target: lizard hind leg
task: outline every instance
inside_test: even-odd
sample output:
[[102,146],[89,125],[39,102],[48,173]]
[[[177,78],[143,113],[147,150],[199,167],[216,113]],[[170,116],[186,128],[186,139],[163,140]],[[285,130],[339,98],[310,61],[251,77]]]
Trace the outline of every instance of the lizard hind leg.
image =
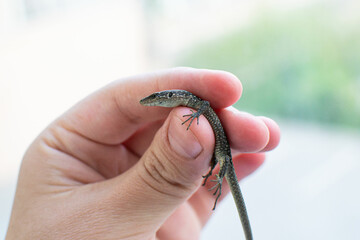
[[208,190],[211,191],[215,189],[215,192],[212,194],[215,195],[217,194],[214,205],[212,210],[215,210],[217,203],[218,200],[221,195],[222,191],[222,184],[223,178],[219,177],[218,173],[217,175],[216,173],[216,178],[218,179],[214,180],[210,180],[217,183],[212,187]]
[[210,165],[210,169],[208,173],[204,176],[201,176],[204,178],[204,182],[203,182],[202,186],[205,186],[207,181],[210,176],[212,176],[213,169],[214,169],[218,162],[215,156],[215,154],[213,154]]
[[225,176],[229,162],[230,159],[227,155],[223,161],[220,161],[220,168],[219,173],[214,176],[216,176],[216,180],[209,180],[216,183],[214,186],[209,189],[209,191],[211,191],[215,189],[215,192],[212,194],[215,195],[217,194],[213,209],[211,210],[215,210],[217,202],[222,193],[222,187],[223,179]]

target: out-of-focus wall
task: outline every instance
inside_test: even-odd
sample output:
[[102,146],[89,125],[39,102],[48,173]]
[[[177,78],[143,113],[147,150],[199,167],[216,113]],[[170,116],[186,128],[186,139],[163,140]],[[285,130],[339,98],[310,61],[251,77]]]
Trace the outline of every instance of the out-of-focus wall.
[[27,19],[27,15],[21,13],[21,7],[14,5],[16,1],[0,0],[1,8],[0,15],[1,19],[0,36],[0,167],[0,239],[5,234],[15,188],[17,175],[23,154],[30,143],[50,122],[84,97],[99,88],[120,77],[146,71],[148,70],[145,43],[142,5],[137,1],[93,1],[80,7],[74,7],[49,14],[40,14]]

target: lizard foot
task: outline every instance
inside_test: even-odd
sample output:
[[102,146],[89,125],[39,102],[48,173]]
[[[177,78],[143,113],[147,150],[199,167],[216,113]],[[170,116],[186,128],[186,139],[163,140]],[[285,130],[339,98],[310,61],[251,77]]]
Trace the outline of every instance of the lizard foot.
[[197,119],[197,124],[199,124],[199,118],[201,114],[198,112],[194,112],[193,110],[189,110],[193,113],[189,114],[183,115],[183,117],[190,117],[181,124],[183,125],[190,120],[190,122],[187,128],[187,130],[189,129],[192,123],[195,118]]
[[208,179],[212,174],[213,169],[211,169],[205,176],[201,176],[204,178],[204,182],[203,182],[202,186],[205,186]]
[[216,182],[216,184],[208,190],[211,191],[215,189],[215,192],[212,194],[214,195],[218,194],[215,201],[214,206],[212,210],[215,210],[216,206],[218,200],[221,195],[222,191],[222,186],[223,178],[219,177],[219,175],[215,174],[217,175],[215,175],[217,179],[215,180],[211,180],[209,181]]

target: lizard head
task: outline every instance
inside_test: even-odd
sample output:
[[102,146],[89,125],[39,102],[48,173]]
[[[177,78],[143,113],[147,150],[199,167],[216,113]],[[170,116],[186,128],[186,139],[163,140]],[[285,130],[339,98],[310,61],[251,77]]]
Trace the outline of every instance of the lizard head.
[[156,92],[140,100],[140,104],[144,105],[145,106],[154,106],[171,107],[175,107],[183,104],[189,97],[190,93],[184,90],[164,90],[166,91]]

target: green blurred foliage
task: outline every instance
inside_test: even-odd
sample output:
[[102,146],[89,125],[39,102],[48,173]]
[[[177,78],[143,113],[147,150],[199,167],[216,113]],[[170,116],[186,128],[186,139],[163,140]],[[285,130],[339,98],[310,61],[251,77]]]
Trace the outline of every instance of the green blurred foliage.
[[356,127],[360,127],[360,23],[359,19],[349,19],[335,10],[320,8],[314,8],[283,14],[276,14],[264,13],[263,17],[246,28],[192,48],[181,57],[180,64],[194,67],[220,69],[232,72],[242,81],[244,88],[243,97],[235,106],[241,109],[251,111],[257,114],[316,121],[323,123],[333,123]]

